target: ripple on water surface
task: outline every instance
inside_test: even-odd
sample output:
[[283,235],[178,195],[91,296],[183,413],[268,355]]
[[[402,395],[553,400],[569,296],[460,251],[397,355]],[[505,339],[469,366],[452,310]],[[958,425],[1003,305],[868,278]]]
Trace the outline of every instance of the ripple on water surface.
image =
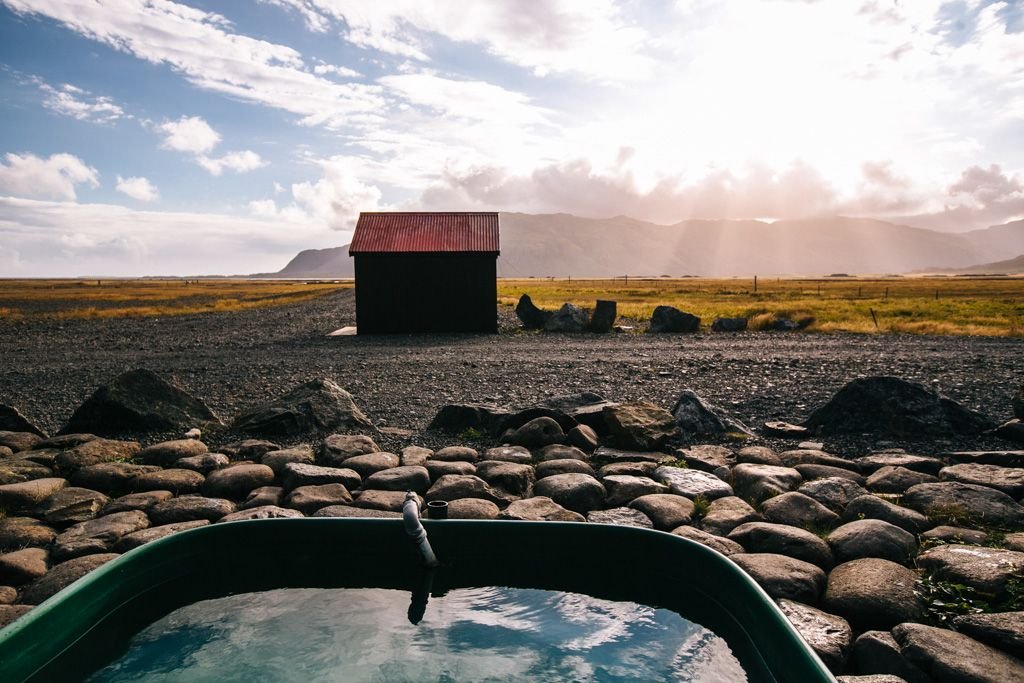
[[139,681],[183,682],[268,681],[628,681],[745,681],[747,676],[723,639],[674,612],[626,602],[614,602],[577,594],[541,590],[490,587],[454,590],[441,597],[431,598],[422,622],[413,626],[408,620],[409,592],[381,589],[286,589],[239,595],[199,602],[175,611],[139,633],[121,658],[87,679],[92,683]]

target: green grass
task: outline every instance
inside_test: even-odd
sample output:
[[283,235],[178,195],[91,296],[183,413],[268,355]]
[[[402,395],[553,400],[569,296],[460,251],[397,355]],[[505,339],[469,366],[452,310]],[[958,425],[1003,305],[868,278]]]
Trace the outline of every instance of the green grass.
[[795,320],[814,318],[808,329],[821,332],[895,333],[960,335],[1024,336],[1024,278],[961,278],[895,277],[876,279],[759,279],[756,293],[752,279],[663,278],[570,280],[560,279],[518,279],[498,280],[499,302],[514,306],[521,294],[528,293],[538,307],[554,311],[567,301],[589,309],[597,299],[616,300],[621,317],[647,320],[657,305],[669,305],[701,317],[703,326],[708,328],[715,317],[748,317],[752,327],[766,327],[779,316]]

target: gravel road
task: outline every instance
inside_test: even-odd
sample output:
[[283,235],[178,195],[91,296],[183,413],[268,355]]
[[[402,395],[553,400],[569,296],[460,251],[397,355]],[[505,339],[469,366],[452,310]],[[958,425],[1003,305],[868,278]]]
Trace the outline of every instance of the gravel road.
[[[329,331],[355,323],[354,294],[348,289],[305,303],[250,311],[158,318],[58,321],[50,320],[0,321],[0,402],[14,405],[48,431],[56,431],[97,386],[122,371],[138,367],[176,376],[181,384],[226,419],[311,378],[330,377],[349,390],[375,424],[414,431],[413,437],[388,437],[383,445],[393,448],[409,443],[429,445],[452,439],[421,432],[442,404],[484,400],[515,408],[551,396],[592,389],[612,400],[649,400],[669,409],[680,390],[690,388],[754,426],[772,418],[799,422],[849,380],[862,375],[889,374],[935,386],[945,394],[996,419],[1009,419],[1011,396],[1024,379],[1024,340],[1000,338],[893,336],[806,333],[551,335],[516,331],[514,312],[503,307],[501,335],[326,337]],[[1007,448],[1007,442],[983,436],[970,440],[894,443],[920,452],[967,448]],[[826,442],[832,451],[859,454],[880,444],[865,437]],[[759,438],[754,442],[781,447],[783,443]]]

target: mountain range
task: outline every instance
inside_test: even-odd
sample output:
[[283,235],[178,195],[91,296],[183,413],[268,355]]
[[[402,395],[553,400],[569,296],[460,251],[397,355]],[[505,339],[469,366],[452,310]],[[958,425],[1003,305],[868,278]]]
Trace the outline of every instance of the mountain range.
[[[1002,261],[1024,253],[1024,220],[962,233],[945,233],[873,219],[834,216],[769,222],[753,220],[688,220],[666,226],[625,217],[595,219],[559,214],[500,213],[499,277],[662,275],[729,276],[756,275],[817,275],[834,273],[879,274],[961,269]],[[272,277],[353,277],[353,261],[346,246],[301,252]]]

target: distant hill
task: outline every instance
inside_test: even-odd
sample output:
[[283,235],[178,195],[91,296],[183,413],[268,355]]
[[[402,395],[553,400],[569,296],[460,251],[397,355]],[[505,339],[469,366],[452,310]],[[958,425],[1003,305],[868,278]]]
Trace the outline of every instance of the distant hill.
[[[565,214],[534,215],[517,213],[501,213],[499,277],[658,275],[698,275],[702,276],[818,274],[836,272],[865,273],[893,273],[938,268],[948,269],[963,268],[1024,252],[1024,220],[956,235],[876,220],[833,216],[772,222],[749,220],[691,220],[665,226],[626,217],[591,219]],[[274,277],[353,277],[353,264],[346,247],[302,251]]]
[[1016,274],[1024,274],[1024,253],[1012,259],[982,264],[964,268],[952,269],[928,269],[929,272],[940,272],[952,274],[974,275],[997,274],[1015,275]]

